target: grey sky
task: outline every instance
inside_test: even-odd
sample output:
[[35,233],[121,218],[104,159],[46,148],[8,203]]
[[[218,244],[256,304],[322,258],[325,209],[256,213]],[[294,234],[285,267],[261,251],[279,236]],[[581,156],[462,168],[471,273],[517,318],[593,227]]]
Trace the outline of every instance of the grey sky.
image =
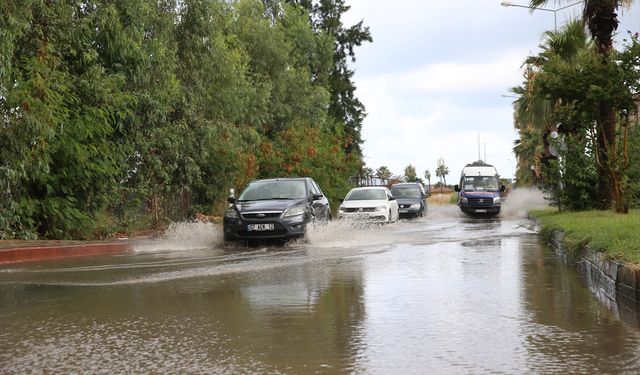
[[[422,178],[426,168],[431,171],[433,184],[438,158],[443,157],[450,172],[446,182],[455,183],[464,164],[478,160],[478,133],[481,141],[480,153],[483,160],[486,146],[486,160],[497,168],[502,177],[511,178],[515,171],[515,158],[511,150],[517,135],[513,128],[511,98],[500,95],[509,95],[509,88],[522,82],[521,64],[528,55],[537,53],[543,31],[554,28],[553,12],[536,11],[532,15],[527,9],[501,6],[499,0],[397,0],[392,2],[379,0],[350,0],[351,10],[345,15],[344,22],[348,26],[361,20],[370,27],[374,42],[357,48],[354,79],[358,88],[357,95],[366,107],[368,115],[364,122],[362,134],[365,141],[363,149],[367,166],[374,169],[386,164],[394,174],[401,175],[408,164],[414,165]],[[637,32],[640,28],[640,8],[637,4],[621,15],[621,24],[618,30],[620,40],[628,29]],[[559,27],[570,17],[580,16],[581,4],[556,13]],[[526,0],[512,0],[516,4],[528,4]],[[551,1],[548,8],[558,8]]]

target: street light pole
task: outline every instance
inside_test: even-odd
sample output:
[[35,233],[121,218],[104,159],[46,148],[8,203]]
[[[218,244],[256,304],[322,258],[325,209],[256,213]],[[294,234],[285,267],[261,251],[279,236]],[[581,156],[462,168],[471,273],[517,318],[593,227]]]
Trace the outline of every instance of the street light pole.
[[578,1],[568,5],[555,9],[544,8],[538,7],[534,7],[523,5],[515,4],[508,0],[503,0],[501,3],[502,6],[507,7],[516,7],[529,9],[533,11],[538,10],[546,11],[548,12],[552,12],[554,16],[554,31],[557,31],[557,12],[568,8],[584,2],[584,0]]

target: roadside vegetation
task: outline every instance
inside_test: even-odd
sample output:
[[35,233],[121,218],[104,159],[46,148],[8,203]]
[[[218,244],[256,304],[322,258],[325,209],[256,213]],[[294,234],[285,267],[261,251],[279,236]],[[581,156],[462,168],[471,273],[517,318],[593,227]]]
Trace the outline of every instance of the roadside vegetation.
[[567,212],[561,213],[554,210],[536,210],[531,212],[532,216],[540,220],[541,224],[541,233],[543,237],[548,239],[553,231],[560,230],[565,233],[564,242],[570,251],[577,251],[582,247],[586,245],[612,259],[640,266],[640,233],[638,229],[640,221],[640,210],[634,209],[626,215],[620,216],[610,210],[596,210],[577,212]]
[[[548,237],[555,229],[565,232],[564,244],[575,251],[586,245],[612,259],[640,265],[640,132],[640,45],[638,35],[629,33],[621,45],[615,46],[613,37],[618,27],[618,14],[632,4],[632,0],[586,0],[579,5],[583,8],[583,19],[569,21],[561,29],[545,32],[539,53],[526,58],[524,62],[524,82],[511,90],[518,96],[514,103],[514,125],[519,134],[514,149],[518,161],[516,175],[518,187],[534,186],[543,189],[558,210],[534,211],[530,213],[542,222],[542,235]],[[545,6],[549,0],[530,0],[531,7]]]
[[344,1],[268,0],[121,0],[71,1],[3,0],[0,6],[0,238],[94,238],[166,225],[169,221],[193,218],[196,214],[213,215],[222,213],[230,187],[239,189],[255,178],[282,176],[309,176],[315,179],[330,197],[340,197],[351,187],[349,179],[363,166],[360,131],[366,110],[356,96],[348,61],[355,60],[354,48],[373,39],[363,23],[345,27],[340,18],[348,9]]
[[[579,211],[596,209],[613,210],[620,214],[627,214],[630,208],[640,207],[640,127],[638,123],[638,110],[640,87],[640,48],[637,34],[630,34],[618,49],[614,48],[613,37],[618,25],[617,15],[633,1],[610,1],[588,0],[582,3],[584,19],[571,21],[559,30],[546,32],[539,53],[528,57],[524,62],[524,83],[512,90],[518,97],[514,102],[514,123],[519,135],[514,148],[518,162],[516,175],[518,186],[538,186],[547,191],[553,203],[562,210]],[[531,0],[531,6],[543,6],[550,1]]]

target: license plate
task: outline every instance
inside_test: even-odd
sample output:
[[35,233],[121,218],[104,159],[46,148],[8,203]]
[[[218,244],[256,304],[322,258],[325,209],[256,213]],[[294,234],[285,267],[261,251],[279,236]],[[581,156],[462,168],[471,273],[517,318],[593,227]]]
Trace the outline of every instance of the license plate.
[[247,226],[247,230],[250,231],[271,231],[275,229],[274,224],[250,224],[248,225]]
[[408,209],[401,209],[400,208],[399,213],[407,213],[408,211]]
[[475,212],[478,213],[485,213],[488,211],[485,209],[476,209]]

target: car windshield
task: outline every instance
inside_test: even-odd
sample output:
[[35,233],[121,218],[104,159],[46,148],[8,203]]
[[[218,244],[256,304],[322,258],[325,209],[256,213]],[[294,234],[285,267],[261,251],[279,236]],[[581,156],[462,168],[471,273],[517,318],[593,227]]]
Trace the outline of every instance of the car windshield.
[[393,187],[391,190],[393,196],[396,197],[404,198],[415,197],[419,197],[421,196],[419,188],[414,186],[410,186],[408,187]]
[[348,195],[345,197],[345,201],[366,200],[382,200],[386,199],[386,194],[384,190],[378,189],[362,189],[358,190],[354,190],[350,191]]
[[498,179],[494,176],[468,176],[464,178],[463,185],[465,191],[475,191],[498,190]]
[[251,183],[243,192],[237,200],[244,201],[260,200],[281,199],[304,199],[306,196],[305,181],[259,181]]

